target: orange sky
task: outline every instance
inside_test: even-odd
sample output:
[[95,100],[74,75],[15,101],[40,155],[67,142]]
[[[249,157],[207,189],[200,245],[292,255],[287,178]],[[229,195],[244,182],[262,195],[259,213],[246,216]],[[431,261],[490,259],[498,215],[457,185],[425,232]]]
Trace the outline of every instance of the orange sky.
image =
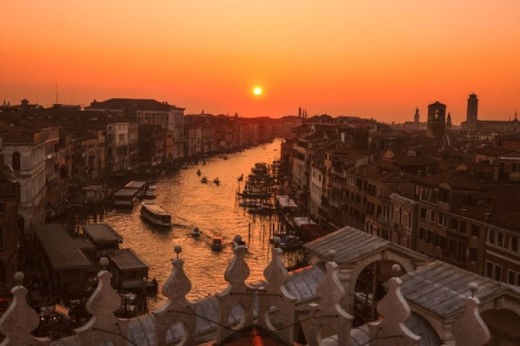
[[[308,114],[355,115],[390,122],[412,120],[416,106],[421,110],[421,120],[425,119],[427,105],[437,100],[446,104],[455,124],[465,120],[467,97],[473,91],[479,96],[479,119],[506,119],[520,111],[520,0],[437,0],[433,1],[395,0],[348,1],[344,0],[204,0],[182,1],[167,0],[139,1],[1,0],[0,5],[0,99],[16,104],[23,98],[47,106],[55,102],[57,84],[59,102],[88,105],[95,99],[99,101],[113,97],[152,98],[186,108],[186,113],[238,113],[242,116],[280,116],[297,113],[298,106],[306,107]],[[263,86],[264,94],[255,98],[251,91],[256,84]]]

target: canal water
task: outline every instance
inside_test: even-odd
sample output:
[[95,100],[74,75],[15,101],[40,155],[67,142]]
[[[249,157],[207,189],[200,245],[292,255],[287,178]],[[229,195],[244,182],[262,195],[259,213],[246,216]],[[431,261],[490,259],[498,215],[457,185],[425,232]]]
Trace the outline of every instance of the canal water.
[[[104,221],[124,237],[122,247],[133,249],[150,267],[149,278],[156,278],[159,283],[159,293],[155,301],[148,302],[150,307],[159,306],[165,298],[160,293],[163,285],[172,271],[172,259],[176,257],[173,248],[177,245],[183,246],[180,256],[184,261],[184,268],[192,284],[192,289],[188,297],[194,300],[223,290],[228,284],[224,279],[224,273],[233,255],[232,238],[240,234],[250,248],[246,259],[251,272],[248,282],[263,280],[263,271],[270,259],[269,229],[279,227],[275,218],[257,217],[253,218],[244,208],[239,206],[236,193],[243,190],[245,181],[255,163],[260,162],[270,163],[280,158],[280,138],[270,143],[260,145],[237,153],[227,154],[225,158],[216,156],[183,169],[171,176],[158,181],[156,185],[159,192],[155,202],[171,213],[173,226],[170,230],[163,230],[149,224],[140,218],[139,204],[130,212],[110,211]],[[214,237],[221,237],[225,246],[221,252],[212,252],[210,245]],[[190,231],[197,226],[202,232],[200,239],[193,238]],[[201,183],[201,178],[197,174],[198,169],[209,179],[207,184]],[[213,184],[213,179],[219,177],[220,185]],[[238,182],[238,176],[244,174],[244,181]]]

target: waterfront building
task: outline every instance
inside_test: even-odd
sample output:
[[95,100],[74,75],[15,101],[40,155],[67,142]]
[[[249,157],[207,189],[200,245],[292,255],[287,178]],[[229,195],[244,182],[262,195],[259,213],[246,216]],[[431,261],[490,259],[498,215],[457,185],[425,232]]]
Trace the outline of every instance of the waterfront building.
[[136,122],[140,124],[153,124],[162,126],[173,133],[173,160],[182,159],[184,154],[184,108],[177,107],[166,102],[161,102],[151,99],[112,98],[108,100],[99,102],[94,100],[89,107],[85,107],[85,111],[110,112],[114,112],[119,114],[128,116]]
[[138,155],[139,151],[139,142],[138,123],[109,123],[106,127],[106,164],[112,173],[120,171],[127,171],[138,167],[139,159]]
[[18,213],[17,214],[20,201],[20,185],[15,179],[14,173],[11,167],[4,162],[4,154],[2,150],[1,141],[0,144],[0,311],[5,311],[6,306],[4,304],[9,296],[9,291],[13,284],[13,276],[19,267],[19,249],[21,244]]
[[46,218],[46,209],[45,203],[47,186],[46,185],[46,179],[45,132],[41,130],[7,124],[0,129],[0,138],[2,138],[4,157],[4,161],[12,167],[15,178],[20,185],[20,201],[18,213],[22,216],[21,229],[24,239],[32,239],[32,225],[44,223]]
[[149,166],[151,167],[169,162],[173,162],[174,153],[173,150],[173,133],[163,128],[159,125],[153,125],[143,124],[139,126],[139,151],[140,165],[145,166]]

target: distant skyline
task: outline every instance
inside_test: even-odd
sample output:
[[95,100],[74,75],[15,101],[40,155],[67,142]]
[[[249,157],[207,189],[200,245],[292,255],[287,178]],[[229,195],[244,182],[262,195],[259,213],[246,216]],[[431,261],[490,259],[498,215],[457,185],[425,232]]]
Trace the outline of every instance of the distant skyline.
[[479,120],[509,120],[520,108],[520,2],[516,0],[357,1],[275,0],[252,1],[242,0],[150,1],[25,1],[5,0],[0,3],[2,42],[0,46],[0,100],[17,104],[24,98],[47,107],[56,102],[56,86],[59,103],[87,106],[94,100],[100,101],[115,97],[151,98],[185,108],[187,113],[238,114],[243,117],[296,115],[300,106],[310,114],[351,115],[387,122],[413,121],[416,106],[420,109],[421,121],[426,121],[427,105],[436,101],[446,104],[455,124],[465,121],[468,95],[475,92],[479,99]]

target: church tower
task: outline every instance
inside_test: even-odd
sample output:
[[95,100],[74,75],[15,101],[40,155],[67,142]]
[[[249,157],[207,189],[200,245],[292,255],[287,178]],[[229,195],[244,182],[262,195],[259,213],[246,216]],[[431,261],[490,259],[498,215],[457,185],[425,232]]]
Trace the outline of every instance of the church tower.
[[432,137],[439,138],[445,135],[446,117],[446,106],[438,101],[429,105],[428,106],[427,132],[427,136]]
[[416,111],[414,115],[414,122],[415,124],[419,124],[420,120],[419,110],[420,109],[416,108]]
[[476,94],[473,93],[469,95],[467,106],[467,114],[466,123],[468,127],[473,129],[477,128],[478,124],[478,99]]

